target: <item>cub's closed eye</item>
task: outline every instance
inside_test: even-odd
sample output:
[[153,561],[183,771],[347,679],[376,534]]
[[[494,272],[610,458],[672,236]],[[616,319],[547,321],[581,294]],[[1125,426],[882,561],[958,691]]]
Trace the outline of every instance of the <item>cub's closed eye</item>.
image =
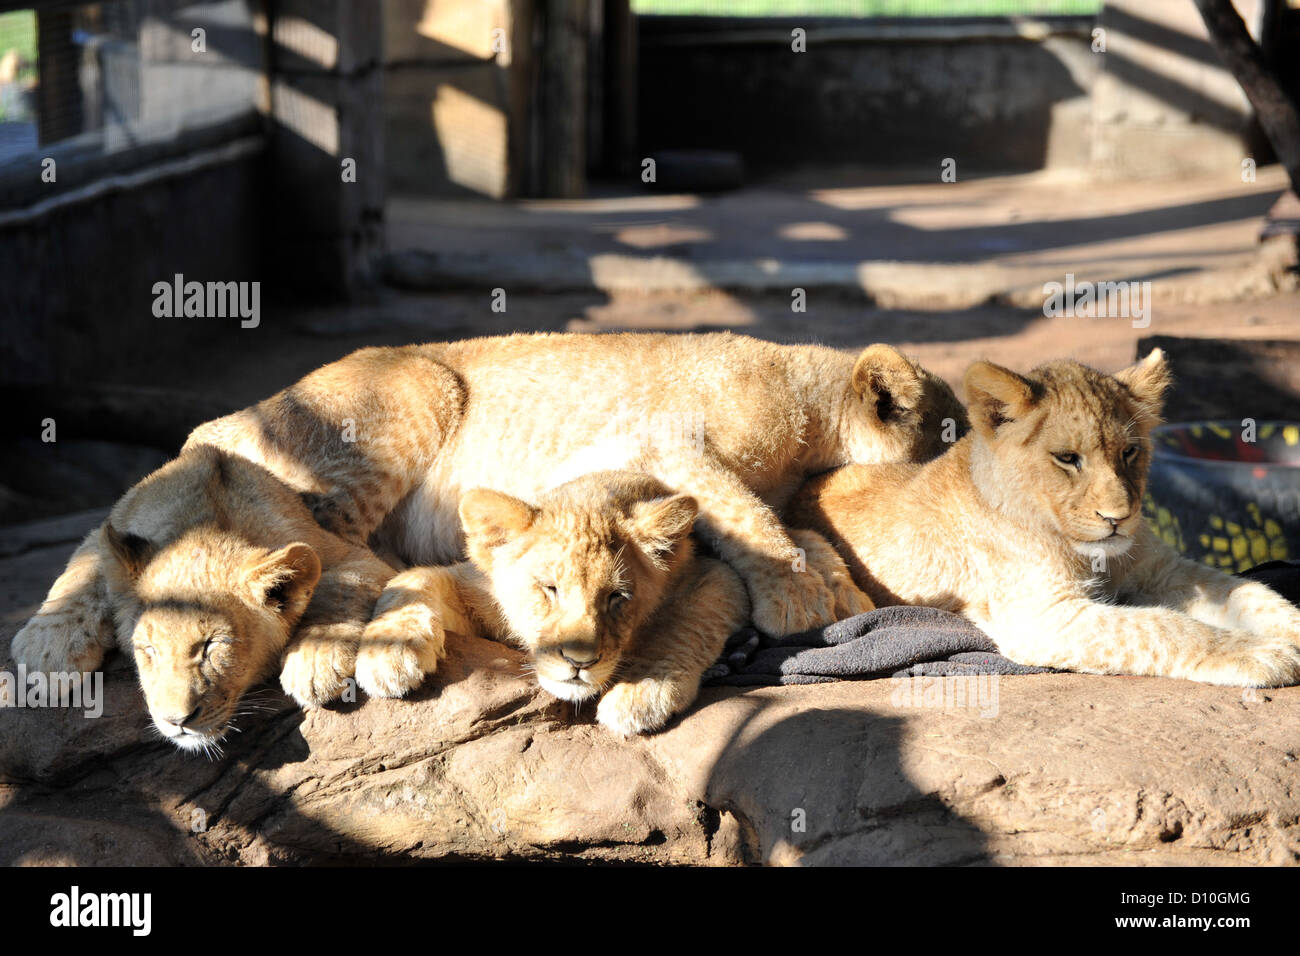
[[1053,456],[1057,462],[1068,467],[1078,467],[1080,460],[1078,453],[1067,452],[1065,453],[1054,453]]
[[612,612],[617,610],[625,604],[629,600],[631,595],[625,592],[614,592],[609,595],[608,602],[608,609]]
[[537,581],[537,586],[551,598],[554,598],[558,596],[558,588],[554,583]]
[[1130,445],[1123,453],[1123,457],[1125,461],[1132,462],[1137,456],[1139,452],[1139,447],[1135,445]]

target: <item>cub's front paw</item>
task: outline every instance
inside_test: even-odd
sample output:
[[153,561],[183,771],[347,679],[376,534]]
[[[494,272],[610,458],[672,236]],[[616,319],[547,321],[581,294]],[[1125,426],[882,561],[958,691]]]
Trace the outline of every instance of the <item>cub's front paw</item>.
[[836,620],[836,596],[827,585],[821,575],[811,568],[796,570],[794,564],[784,565],[778,562],[760,574],[747,579],[753,607],[752,616],[754,625],[761,631],[773,637],[780,637],[827,625]]
[[792,529],[790,535],[797,547],[804,549],[806,557],[806,567],[816,572],[832,592],[834,600],[834,620],[841,620],[874,610],[875,606],[870,597],[855,584],[848,567],[829,542],[822,535],[807,529]]
[[658,679],[644,678],[638,681],[618,683],[603,696],[597,707],[597,721],[615,733],[628,737],[660,730],[678,710],[682,709],[690,701],[681,701],[676,689],[671,683]]
[[341,628],[322,627],[314,628],[309,627],[300,631],[286,651],[281,664],[280,681],[284,690],[304,708],[319,706],[342,697],[355,670],[357,651],[356,629],[348,628],[346,633],[340,634]]
[[1240,631],[1234,633],[1234,639],[1198,662],[1191,676],[1193,680],[1220,685],[1251,687],[1272,687],[1289,686],[1300,683],[1300,648],[1286,638],[1273,638]]
[[28,672],[90,672],[99,668],[113,639],[112,629],[95,608],[64,609],[54,614],[36,614],[15,635],[11,644],[11,653],[15,663],[24,666]]
[[386,612],[368,624],[363,635],[356,663],[356,676],[359,686],[371,697],[401,697],[420,686],[427,674],[434,673],[445,649],[445,632],[432,609],[422,604],[408,604]]
[[834,594],[834,620],[842,620],[869,612],[875,609],[874,603],[868,595],[857,587],[850,578],[837,576],[831,580],[832,593]]

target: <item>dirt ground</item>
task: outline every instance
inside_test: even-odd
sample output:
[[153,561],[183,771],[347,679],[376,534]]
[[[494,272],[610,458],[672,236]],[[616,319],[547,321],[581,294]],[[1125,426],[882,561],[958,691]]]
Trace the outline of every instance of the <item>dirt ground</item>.
[[[161,329],[157,350],[142,352],[100,384],[171,389],[229,409],[251,404],[356,348],[525,331],[730,330],[780,342],[814,342],[854,349],[879,340],[900,346],[956,386],[969,362],[983,357],[1020,370],[1066,356],[1111,372],[1135,360],[1138,340],[1148,335],[1300,341],[1300,298],[1293,245],[1284,239],[1258,240],[1264,217],[1285,186],[1280,170],[1265,167],[1254,184],[1227,176],[1182,182],[1092,184],[1049,175],[991,177],[952,184],[798,180],[763,183],[722,196],[598,195],[586,200],[506,203],[396,199],[389,204],[387,274],[403,281],[378,287],[368,301],[316,308],[268,298],[257,328],[209,327],[201,346]],[[173,449],[105,443],[93,424],[80,443],[43,444],[32,437],[3,445],[7,473],[0,482],[0,524],[106,505]],[[1080,281],[1122,280],[1151,282],[1149,321],[1044,315],[1043,284],[1070,274]],[[802,290],[803,312],[793,309],[795,287]]]
[[[316,366],[357,347],[520,331],[728,330],[786,342],[812,341],[853,349],[877,340],[901,345],[951,381],[976,357],[1024,369],[1049,358],[1071,357],[1110,371],[1130,362],[1143,335],[1300,339],[1300,291],[1285,266],[1295,252],[1258,240],[1263,218],[1286,186],[1280,167],[1264,167],[1252,184],[1235,175],[1174,181],[1092,183],[1058,174],[995,176],[952,183],[867,181],[850,176],[790,177],[717,196],[598,194],[586,200],[505,202],[393,198],[387,209],[388,267],[405,281],[402,289],[386,287],[369,303],[318,309],[272,308],[255,335],[234,334],[188,363],[166,356],[143,357],[128,383],[211,390],[241,404],[258,399]],[[1151,282],[1150,324],[1137,329],[1129,318],[1046,318],[1042,286],[1068,274],[1083,280],[1130,280]],[[805,288],[806,312],[792,311],[793,286]],[[504,311],[494,311],[494,289],[505,291]]]
[[479,293],[388,294],[377,304],[340,310],[311,310],[275,316],[258,335],[255,345],[203,353],[201,363],[178,363],[168,356],[144,356],[126,384],[145,384],[218,394],[238,405],[254,402],[323,363],[366,345],[391,345],[518,331],[727,330],[782,342],[817,342],[840,348],[857,348],[878,340],[898,345],[954,384],[968,363],[982,357],[1022,370],[1052,358],[1070,357],[1110,372],[1134,360],[1138,339],[1151,334],[1186,336],[1300,340],[1300,290],[1243,302],[1154,305],[1149,327],[1138,329],[1127,318],[1045,318],[1040,311],[995,304],[957,311],[879,309],[835,295],[809,297],[806,314],[792,313],[788,298],[772,295],[757,296],[715,291],[632,294],[533,293],[512,295],[505,313],[492,313],[489,297]]

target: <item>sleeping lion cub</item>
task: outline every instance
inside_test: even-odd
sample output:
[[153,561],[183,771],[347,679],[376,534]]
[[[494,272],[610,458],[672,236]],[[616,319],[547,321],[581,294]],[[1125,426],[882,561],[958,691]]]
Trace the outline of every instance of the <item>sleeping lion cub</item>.
[[[280,672],[304,683],[326,679],[352,663],[353,652],[386,581],[397,572],[366,548],[322,530],[299,495],[260,466],[211,447],[199,446],[146,477],[119,501],[104,524],[93,531],[40,609],[47,619],[95,628],[69,661],[66,645],[34,643],[32,661],[41,668],[87,671],[98,668],[107,650],[117,647],[132,658],[156,732],[183,750],[217,753],[248,689]],[[89,595],[102,604],[112,624],[87,621],[79,601]],[[91,550],[114,559],[94,564],[79,556]]]
[[971,366],[964,380],[974,430],[942,456],[926,465],[849,466],[810,482],[791,504],[790,522],[823,531],[849,560],[855,581],[879,604],[927,604],[963,614],[988,633],[1002,652],[1017,662],[1095,673],[1169,676],[1225,685],[1278,686],[1300,681],[1300,611],[1261,583],[1243,581],[1180,557],[1156,538],[1139,514],[1148,466],[1150,428],[1156,425],[1170,373],[1158,349],[1140,363],[1111,377],[1070,361],[1051,362],[1024,376],[984,361]]
[[[742,580],[725,562],[695,554],[691,533],[699,509],[694,497],[674,493],[653,477],[626,471],[581,476],[537,497],[535,504],[482,487],[465,493],[459,507],[470,560],[454,566],[412,568],[391,579],[363,636],[357,662],[358,682],[397,696],[434,670],[443,652],[446,632],[507,639],[524,646],[541,687],[557,697],[577,703],[602,695],[596,711],[599,722],[624,736],[658,730],[695,700],[703,672],[718,658],[727,637],[748,622],[751,605]],[[795,534],[795,542],[807,552],[807,571],[835,595],[835,614],[841,618],[870,609],[870,603],[852,583],[847,568],[825,540],[807,531]]]

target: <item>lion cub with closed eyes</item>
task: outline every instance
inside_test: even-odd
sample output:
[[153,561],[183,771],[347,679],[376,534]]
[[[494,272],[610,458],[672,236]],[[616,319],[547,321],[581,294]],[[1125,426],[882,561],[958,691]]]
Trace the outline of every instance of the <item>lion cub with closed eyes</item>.
[[[625,736],[658,730],[695,700],[703,672],[717,659],[727,638],[749,621],[750,603],[743,581],[725,562],[696,554],[691,533],[699,508],[693,497],[674,493],[655,478],[633,472],[600,472],[579,477],[539,496],[533,504],[491,489],[471,489],[458,506],[470,560],[451,566],[411,568],[389,581],[362,639],[357,662],[358,682],[398,695],[437,667],[448,632],[510,640],[527,649],[539,684],[556,697],[576,703],[601,696],[596,712],[599,723]],[[871,609],[870,602],[852,583],[846,566],[824,539],[804,531],[794,540],[807,554],[807,571],[831,588],[840,618]]]

